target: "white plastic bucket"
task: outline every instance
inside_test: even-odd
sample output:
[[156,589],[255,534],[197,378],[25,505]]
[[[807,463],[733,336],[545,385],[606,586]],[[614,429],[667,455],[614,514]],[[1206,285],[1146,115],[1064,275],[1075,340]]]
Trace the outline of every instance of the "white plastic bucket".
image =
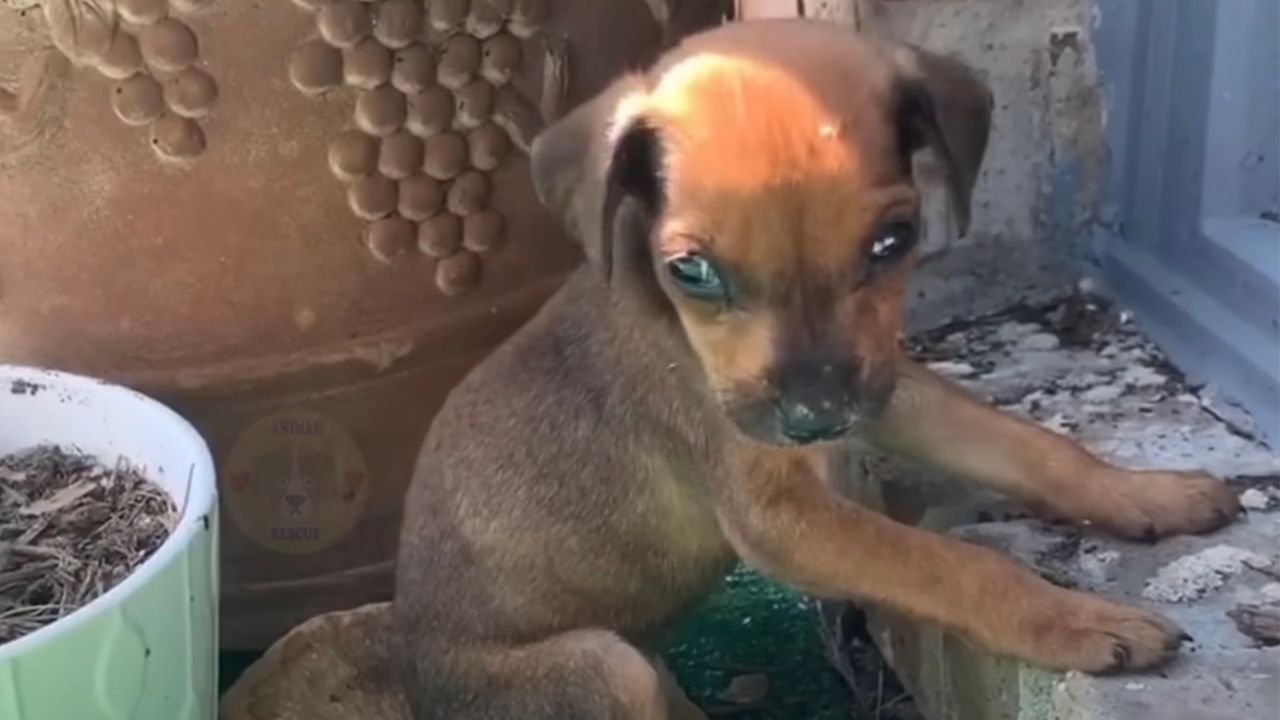
[[137,392],[90,378],[30,368],[0,365],[0,456],[44,443],[90,454],[110,466],[121,460],[139,470],[169,493],[182,514],[172,535],[126,579],[82,608],[41,629],[0,647],[0,720],[213,720],[216,714],[217,690],[218,526],[215,470],[207,443],[187,421],[163,405]]

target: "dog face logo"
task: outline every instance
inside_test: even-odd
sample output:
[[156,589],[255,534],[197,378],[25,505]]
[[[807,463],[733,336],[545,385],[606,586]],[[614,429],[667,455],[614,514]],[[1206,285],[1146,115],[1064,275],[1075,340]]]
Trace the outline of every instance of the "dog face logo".
[[331,418],[307,411],[287,411],[264,417],[247,427],[236,441],[225,465],[225,498],[231,515],[245,534],[267,548],[287,554],[305,554],[322,550],[347,536],[358,523],[368,494],[364,459],[352,437]]
[[[921,198],[911,178],[912,155],[928,146],[944,161],[961,231],[967,230],[968,199],[985,146],[992,99],[987,89],[959,64],[903,46],[880,46],[841,27],[761,21],[693,40],[647,77],[627,77],[592,105],[580,109],[537,139],[533,154],[535,179],[544,202],[567,213],[587,243],[586,252],[616,290],[675,320],[687,348],[703,370],[710,396],[742,432],[766,443],[797,444],[836,439],[883,408],[894,390],[901,312],[910,271],[915,261]],[[602,174],[595,197],[589,190],[593,172]]]

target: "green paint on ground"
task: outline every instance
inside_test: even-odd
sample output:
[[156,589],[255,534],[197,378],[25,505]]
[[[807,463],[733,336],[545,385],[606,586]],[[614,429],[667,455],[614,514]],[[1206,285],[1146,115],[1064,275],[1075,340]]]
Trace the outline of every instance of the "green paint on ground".
[[[851,720],[854,716],[850,687],[829,662],[819,630],[817,607],[812,601],[749,570],[740,568],[728,577],[725,589],[688,617],[678,628],[675,642],[666,655],[666,661],[690,697],[717,717],[731,717],[735,720]],[[737,707],[717,697],[736,676],[761,673],[768,677],[769,693],[756,707]],[[733,710],[723,715],[717,710]]]

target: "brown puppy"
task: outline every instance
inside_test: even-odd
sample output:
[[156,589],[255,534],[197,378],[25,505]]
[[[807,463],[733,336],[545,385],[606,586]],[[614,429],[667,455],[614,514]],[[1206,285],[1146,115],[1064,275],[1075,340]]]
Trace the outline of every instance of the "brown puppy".
[[546,132],[533,146],[533,171],[541,196],[580,236],[590,261],[533,320],[456,388],[429,434],[407,503],[396,600],[406,677],[417,720],[626,720],[701,717],[653,660],[664,627],[712,590],[737,558],[812,594],[879,603],[937,624],[992,649],[1047,667],[1100,671],[1152,666],[1178,648],[1181,630],[1157,615],[1051,585],[997,553],[896,523],[833,494],[826,477],[834,443],[852,435],[999,489],[1047,511],[1137,539],[1211,530],[1238,513],[1235,496],[1222,483],[1201,474],[1127,471],[1105,464],[1065,438],[987,407],[899,355],[897,334],[919,210],[908,161],[915,151],[930,147],[949,167],[950,188],[963,223],[987,139],[992,98],[964,66],[917,49],[857,37],[845,28],[802,20],[734,23],[690,38],[644,75],[632,75]]

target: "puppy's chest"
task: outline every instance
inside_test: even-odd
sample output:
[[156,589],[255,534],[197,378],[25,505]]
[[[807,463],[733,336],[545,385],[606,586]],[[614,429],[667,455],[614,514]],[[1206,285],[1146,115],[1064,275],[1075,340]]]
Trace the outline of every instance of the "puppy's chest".
[[690,459],[654,453],[643,464],[643,501],[646,524],[663,549],[667,564],[672,570],[698,574],[719,568],[732,553],[720,525],[705,474],[710,471]]

